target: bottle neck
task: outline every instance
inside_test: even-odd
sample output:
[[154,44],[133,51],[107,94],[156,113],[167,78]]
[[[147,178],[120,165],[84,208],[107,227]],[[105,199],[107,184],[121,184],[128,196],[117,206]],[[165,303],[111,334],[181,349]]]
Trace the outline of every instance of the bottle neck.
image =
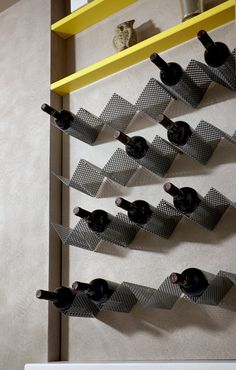
[[177,273],[173,273],[170,275],[170,279],[171,283],[181,285],[186,285],[187,283],[186,275]]
[[167,129],[172,128],[175,123],[166,116],[164,114],[160,114],[157,119],[161,125]]
[[183,192],[181,190],[171,183],[165,183],[163,187],[165,191],[169,194],[174,197],[179,196],[183,196]]
[[89,289],[91,289],[92,285],[90,284],[85,283],[77,281],[75,281],[72,285],[72,289],[74,289],[74,290],[83,292]]
[[151,62],[152,62],[162,71],[169,71],[170,69],[169,65],[156,53],[152,53],[154,54],[151,54],[150,58]]
[[125,145],[127,145],[131,139],[129,136],[120,131],[116,131],[113,136],[114,138],[118,140]]
[[42,290],[37,290],[36,293],[36,297],[39,299],[50,300],[48,301],[57,302],[58,300],[58,294],[54,292]]
[[77,207],[73,209],[73,213],[76,214],[74,215],[80,217],[84,219],[88,218],[92,213],[80,207]]
[[115,204],[119,207],[127,211],[130,211],[132,206],[132,203],[128,201],[123,198],[120,197],[115,200]]
[[205,48],[206,50],[210,50],[216,47],[216,46],[215,42],[214,42],[205,30],[200,30],[202,31],[199,31],[197,35],[199,40]]
[[61,117],[61,113],[56,110],[47,104],[46,103],[42,105],[41,108],[43,111],[50,115],[59,120]]

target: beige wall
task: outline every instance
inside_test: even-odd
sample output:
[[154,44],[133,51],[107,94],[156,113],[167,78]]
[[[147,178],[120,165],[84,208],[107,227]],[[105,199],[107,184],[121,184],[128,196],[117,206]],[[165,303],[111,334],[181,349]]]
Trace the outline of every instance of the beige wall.
[[[235,310],[235,289],[226,299],[224,308],[204,306],[195,306],[183,300],[178,302],[173,310],[145,310],[138,306],[129,314],[115,313],[102,313],[97,319],[73,318],[63,319],[63,351],[62,358],[72,361],[107,360],[137,360],[235,358],[236,325]],[[117,282],[128,281],[156,288],[173,271],[181,271],[188,267],[194,266],[216,274],[220,269],[236,272],[235,247],[236,242],[235,225],[236,210],[229,210],[212,233],[187,221],[181,222],[169,240],[163,240],[141,232],[133,244],[143,246],[147,251],[125,250],[119,247],[110,246],[111,254],[94,253],[74,247],[63,247],[63,282],[70,285],[74,280],[89,281],[99,276]],[[230,144],[221,143],[206,167],[183,156],[177,159],[165,178],[145,178],[147,184],[124,189],[120,194],[131,200],[143,199],[156,206],[161,198],[171,200],[162,188],[163,183],[169,180],[179,186],[193,186],[203,195],[213,186],[235,201],[235,169],[236,147]],[[164,28],[166,19],[169,26],[178,22],[178,0],[141,0],[127,8],[76,36],[76,50],[75,59],[77,68],[83,65],[92,63],[112,53],[112,41],[114,26],[124,20],[133,18],[137,20],[136,26],[141,26],[144,21],[151,20],[156,27]],[[159,78],[158,69],[146,59],[141,63],[77,91],[64,98],[65,105],[69,102],[70,109],[75,113],[81,106],[99,116],[114,91],[134,104],[150,77]],[[209,89],[200,107],[196,110],[174,103],[166,113],[175,119],[182,118],[195,127],[202,118],[231,134],[236,130],[232,120],[235,115],[235,93],[218,86]],[[68,139],[64,136],[64,176],[72,175],[80,158],[84,158],[100,167],[104,165],[116,148],[121,147],[118,142],[112,141],[91,147],[72,138]],[[118,193],[109,198],[94,199],[73,189],[68,190],[64,188],[64,202],[63,207],[64,223],[73,227],[77,221],[73,215],[73,207],[80,206],[89,209],[103,208],[114,214],[119,211],[113,202]],[[193,40],[163,53],[167,61],[176,61],[185,67],[191,58],[203,60],[203,48],[197,40]],[[132,134],[144,135],[150,142],[157,133],[166,139],[166,131],[147,118],[143,118],[139,115],[132,125]],[[212,32],[215,40],[225,41],[232,49],[235,45],[234,24],[231,23]],[[231,304],[232,310],[226,310],[227,303]]]
[[[49,287],[49,277],[53,269],[55,274],[55,252],[50,265],[48,260],[53,251],[49,246],[49,207],[50,195],[49,191],[50,165],[50,120],[40,109],[41,103],[50,101],[50,38],[51,8],[49,0],[22,0],[13,5],[13,1],[1,2],[0,11],[5,2],[5,11],[0,14],[0,84],[1,88],[0,111],[0,147],[1,159],[0,202],[1,206],[0,219],[0,255],[0,269],[1,273],[0,282],[1,301],[0,316],[1,331],[0,342],[0,369],[21,370],[26,362],[45,362],[51,357],[58,360],[59,356],[58,336],[54,336],[54,347],[48,352],[48,339],[59,324],[54,312],[50,319],[53,328],[48,333],[48,303],[37,301],[35,295],[36,289]],[[55,145],[58,138],[55,132],[51,139],[52,147],[59,149]],[[55,210],[52,206],[51,213]]]

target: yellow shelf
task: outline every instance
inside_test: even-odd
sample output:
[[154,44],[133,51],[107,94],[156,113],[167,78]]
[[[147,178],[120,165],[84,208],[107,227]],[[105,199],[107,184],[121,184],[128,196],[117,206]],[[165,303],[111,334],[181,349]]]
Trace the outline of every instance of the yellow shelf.
[[196,36],[197,32],[201,29],[210,30],[222,25],[235,19],[235,0],[229,0],[195,17],[158,34],[131,47],[123,51],[109,57],[97,63],[72,74],[58,81],[51,84],[51,90],[60,95],[64,95],[87,85],[121,70],[137,63],[149,57],[152,52],[161,52],[184,42]]
[[51,30],[57,33],[62,38],[66,39],[74,35],[95,24],[116,12],[136,2],[138,0],[95,0],[73,12],[66,17],[58,21],[51,26]]

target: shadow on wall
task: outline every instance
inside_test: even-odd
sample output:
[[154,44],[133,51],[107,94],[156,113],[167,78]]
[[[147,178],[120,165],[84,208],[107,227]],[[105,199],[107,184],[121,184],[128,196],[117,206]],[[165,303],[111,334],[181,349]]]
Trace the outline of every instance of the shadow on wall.
[[204,9],[207,10],[212,8],[216,6],[221,4],[227,0],[205,0]]
[[0,12],[2,12],[6,10],[8,8],[14,5],[21,0],[1,0],[0,3]]
[[140,42],[153,36],[161,32],[161,30],[153,24],[152,20],[148,20],[148,21],[139,26],[140,27],[135,28],[135,30],[137,33],[137,41]]
[[[96,319],[118,331],[128,336],[132,336],[137,332],[144,332],[156,338],[165,336],[168,333],[172,333],[177,330],[189,327],[196,327],[200,328],[204,331],[217,333],[223,331],[232,324],[232,315],[223,315],[222,307],[201,305],[194,304],[183,298],[180,298],[171,310],[157,309],[146,309],[138,303],[129,314],[105,311],[100,311]],[[230,291],[227,295],[227,302],[224,308],[228,310],[235,311],[236,309],[235,304],[231,304],[234,298],[235,290],[233,295]],[[223,298],[221,306],[224,306],[224,300]]]

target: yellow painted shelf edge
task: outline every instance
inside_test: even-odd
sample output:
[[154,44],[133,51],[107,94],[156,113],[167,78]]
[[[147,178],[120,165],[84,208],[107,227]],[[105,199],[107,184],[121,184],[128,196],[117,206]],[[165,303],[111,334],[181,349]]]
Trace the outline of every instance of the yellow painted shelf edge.
[[113,55],[92,65],[74,73],[62,79],[51,84],[51,90],[60,95],[64,95],[87,85],[137,63],[149,57],[152,52],[161,52],[184,42],[196,36],[197,32],[201,29],[211,30],[235,19],[235,0],[229,0],[189,20],[179,24],[150,38],[143,41],[123,51]]
[[138,0],[93,0],[92,2],[85,5],[76,10],[67,16],[52,24],[51,30],[57,33],[62,38],[66,39],[74,35],[95,24],[111,15],[128,6],[136,2]]

